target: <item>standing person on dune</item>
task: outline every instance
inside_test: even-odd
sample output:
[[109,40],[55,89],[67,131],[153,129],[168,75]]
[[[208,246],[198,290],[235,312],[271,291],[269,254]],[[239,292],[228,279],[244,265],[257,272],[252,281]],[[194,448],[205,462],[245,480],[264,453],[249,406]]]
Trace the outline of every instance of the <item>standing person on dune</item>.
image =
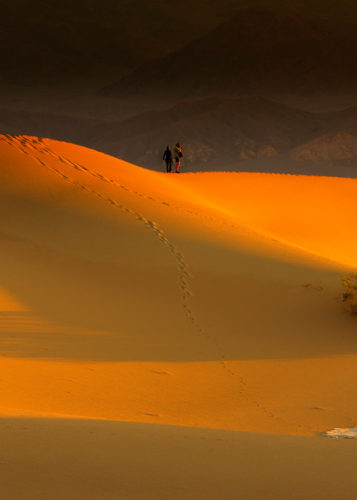
[[183,157],[182,151],[182,147],[180,143],[177,143],[174,149],[174,154],[176,165],[176,173],[180,173],[179,172],[181,161],[182,155]]
[[169,146],[168,145],[163,155],[163,161],[167,162],[166,163],[166,172],[169,173],[171,172],[173,160],[172,157],[172,153]]

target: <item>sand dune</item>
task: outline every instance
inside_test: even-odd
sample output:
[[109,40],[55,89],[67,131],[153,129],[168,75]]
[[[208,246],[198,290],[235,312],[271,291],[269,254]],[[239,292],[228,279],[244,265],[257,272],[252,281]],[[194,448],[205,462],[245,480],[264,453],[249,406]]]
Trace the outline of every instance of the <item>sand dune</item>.
[[[316,470],[334,465],[336,446],[318,435],[331,429],[356,427],[356,394],[357,356],[356,318],[345,311],[339,297],[341,293],[340,275],[357,269],[353,243],[357,228],[355,213],[357,181],[349,179],[262,174],[214,173],[167,175],[142,169],[90,149],[46,139],[9,135],[0,137],[1,242],[0,335],[1,360],[0,367],[1,414],[6,417],[3,426],[23,425],[9,417],[33,417],[28,425],[30,443],[38,440],[37,429],[53,429],[53,442],[57,448],[67,424],[53,418],[104,420],[94,432],[117,432],[109,420],[157,425],[159,440],[166,439],[164,425],[171,425],[175,439],[183,439],[188,427],[196,427],[195,439],[213,439],[206,434],[216,428],[220,440],[222,430],[294,435],[297,443],[317,456]],[[283,460],[293,438],[258,435],[242,437],[254,447],[267,446]],[[110,488],[118,487],[113,470],[108,468],[108,496],[93,491],[93,498],[111,498]],[[239,439],[232,434],[227,439],[236,460],[241,460]],[[246,498],[270,498],[251,486],[245,486]],[[339,498],[337,480],[323,498]],[[307,488],[315,488],[317,483],[301,468]],[[354,458],[343,444],[342,464]],[[207,479],[204,463],[200,467],[200,489]],[[286,490],[273,488],[271,498],[284,497]],[[167,498],[167,490],[155,491],[150,498]],[[132,498],[140,494],[125,486],[123,491]],[[141,432],[150,437],[153,427],[143,426]],[[272,479],[258,471],[268,488]],[[20,494],[9,486],[9,499]],[[131,451],[141,461],[139,447]],[[84,489],[73,498],[87,497]],[[113,457],[109,441],[104,448]],[[16,464],[20,449],[11,456]],[[225,498],[232,498],[231,490],[225,491]],[[64,460],[61,451],[55,461]],[[230,483],[236,493],[239,485]],[[15,438],[9,437],[10,450]],[[229,452],[223,463],[231,461]],[[221,451],[213,444],[214,454]],[[85,446],[79,437],[78,446]]]

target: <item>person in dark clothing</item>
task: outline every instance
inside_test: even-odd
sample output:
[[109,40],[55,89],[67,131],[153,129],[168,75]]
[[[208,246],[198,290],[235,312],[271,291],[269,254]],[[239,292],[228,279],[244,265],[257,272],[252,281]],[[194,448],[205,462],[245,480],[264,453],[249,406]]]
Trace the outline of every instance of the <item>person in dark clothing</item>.
[[163,161],[167,162],[166,163],[166,172],[169,173],[171,172],[173,162],[172,153],[168,145],[163,155]]

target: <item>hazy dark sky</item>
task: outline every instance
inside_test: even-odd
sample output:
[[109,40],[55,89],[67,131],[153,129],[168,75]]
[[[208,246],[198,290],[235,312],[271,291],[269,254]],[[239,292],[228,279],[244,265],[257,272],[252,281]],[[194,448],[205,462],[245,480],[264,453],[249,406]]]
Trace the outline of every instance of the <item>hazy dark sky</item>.
[[36,80],[67,77],[73,75],[87,75],[98,70],[121,73],[137,67],[146,61],[161,57],[183,46],[190,41],[207,33],[216,26],[230,19],[241,9],[257,6],[296,11],[314,19],[334,32],[354,32],[356,24],[356,2],[351,0],[312,0],[287,2],[283,0],[160,0],[153,2],[146,0],[56,0],[49,1],[33,0],[13,0],[2,5],[0,17],[0,36],[2,51],[0,67],[2,77],[7,80]]

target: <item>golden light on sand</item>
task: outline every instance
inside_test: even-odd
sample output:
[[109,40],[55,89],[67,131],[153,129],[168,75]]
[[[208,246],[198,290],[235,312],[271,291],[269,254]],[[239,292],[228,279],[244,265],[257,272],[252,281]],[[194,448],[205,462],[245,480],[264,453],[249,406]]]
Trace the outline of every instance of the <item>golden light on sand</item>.
[[346,312],[342,305],[340,275],[357,268],[355,251],[357,180],[261,174],[214,173],[167,175],[145,170],[85,148],[46,139],[2,136],[0,143],[2,163],[0,178],[2,225],[1,233],[0,332],[1,359],[0,368],[1,415],[7,416],[77,419],[128,422],[198,428],[304,436],[312,436],[336,427],[352,427],[356,424],[357,402],[356,392],[357,356],[356,318]]

